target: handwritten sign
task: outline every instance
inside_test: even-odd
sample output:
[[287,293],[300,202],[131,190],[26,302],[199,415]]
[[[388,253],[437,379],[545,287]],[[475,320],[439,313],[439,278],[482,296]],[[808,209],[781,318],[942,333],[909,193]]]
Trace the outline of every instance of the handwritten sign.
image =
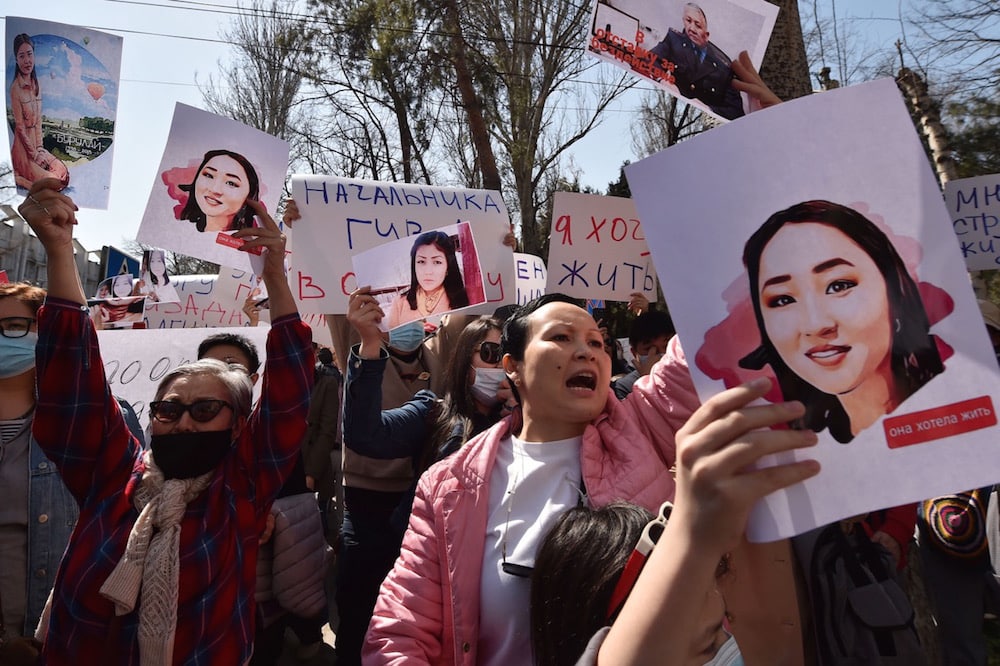
[[[148,305],[145,311],[146,328],[151,329],[250,327],[249,317],[242,311],[245,301],[257,284],[257,279],[252,272],[234,268],[223,267],[221,275],[174,276],[170,282],[177,290],[180,301]],[[301,314],[301,319],[312,328],[314,341],[321,345],[332,346],[332,341],[325,317],[321,314]],[[269,311],[261,310],[261,326],[266,327],[269,322]]]
[[573,297],[628,301],[632,292],[643,293],[651,302],[656,300],[656,274],[640,222],[631,199],[626,198],[567,192],[556,192],[553,206],[553,219],[549,250],[547,291],[564,293]]
[[[248,337],[257,347],[262,369],[266,357],[265,342],[269,328],[238,328],[153,330],[141,329],[120,331],[112,330],[98,331],[98,337],[106,376],[113,395],[128,401],[136,411],[141,424],[145,427],[148,422],[148,403],[154,398],[157,387],[167,373],[178,366],[196,359],[198,345],[204,338],[217,333],[234,333]],[[259,382],[254,388],[254,400],[259,396]]]
[[959,241],[968,270],[1000,269],[1000,174],[993,174],[946,182],[944,192],[945,200],[951,217],[955,233]]
[[468,221],[475,231],[485,281],[486,303],[475,311],[491,312],[497,307],[514,301],[515,293],[512,250],[501,243],[511,223],[500,193],[493,191],[359,180],[317,175],[294,175],[291,180],[292,193],[302,217],[295,225],[291,238],[293,255],[290,283],[301,313],[346,313],[349,295],[357,286],[351,259],[352,255],[379,245],[441,227]]
[[524,305],[529,301],[545,294],[546,290],[547,273],[544,261],[539,256],[523,253],[514,253],[516,288],[516,305]]

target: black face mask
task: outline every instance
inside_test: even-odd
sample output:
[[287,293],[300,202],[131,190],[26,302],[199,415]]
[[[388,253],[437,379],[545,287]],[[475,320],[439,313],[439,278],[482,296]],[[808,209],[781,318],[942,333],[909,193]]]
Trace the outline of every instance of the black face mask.
[[151,447],[153,459],[164,475],[165,479],[187,479],[197,477],[214,469],[225,457],[232,447],[232,429],[216,431],[175,433],[151,436]]

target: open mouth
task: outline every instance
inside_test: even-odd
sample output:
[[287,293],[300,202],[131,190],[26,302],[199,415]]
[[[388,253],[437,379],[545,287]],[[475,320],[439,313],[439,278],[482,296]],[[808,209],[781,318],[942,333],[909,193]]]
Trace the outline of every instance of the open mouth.
[[567,387],[574,389],[580,389],[595,390],[597,383],[597,376],[592,372],[588,371],[584,371],[572,375],[566,382]]

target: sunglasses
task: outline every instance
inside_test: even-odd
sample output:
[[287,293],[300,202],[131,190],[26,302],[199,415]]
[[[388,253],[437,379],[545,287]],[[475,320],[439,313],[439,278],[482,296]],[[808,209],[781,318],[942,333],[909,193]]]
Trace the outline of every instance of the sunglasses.
[[205,423],[215,418],[224,407],[233,408],[230,404],[221,400],[208,399],[196,401],[190,404],[173,401],[154,401],[149,404],[151,416],[161,423],[172,423],[178,421],[184,413],[188,412],[193,420],[200,423]]
[[500,363],[502,356],[500,343],[492,342],[482,342],[477,348],[481,359],[484,363],[493,364]]

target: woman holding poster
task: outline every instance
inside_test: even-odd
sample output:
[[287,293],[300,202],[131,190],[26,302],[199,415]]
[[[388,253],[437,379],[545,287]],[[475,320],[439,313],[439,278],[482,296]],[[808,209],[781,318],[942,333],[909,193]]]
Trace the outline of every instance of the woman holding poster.
[[456,247],[452,238],[442,231],[430,231],[417,236],[411,250],[411,281],[409,289],[394,300],[387,317],[387,327],[391,329],[414,320],[469,306],[469,299],[456,256]]
[[[539,543],[564,512],[582,504],[599,507],[623,498],[652,510],[669,498],[676,504],[660,542],[601,650],[602,660],[640,653],[659,656],[661,663],[685,663],[699,637],[698,609],[715,590],[717,563],[728,552],[742,571],[724,592],[737,641],[766,643],[760,663],[788,663],[778,656],[801,650],[799,617],[787,544],[741,544],[751,504],[765,494],[815,475],[820,469],[813,460],[748,471],[762,455],[810,446],[818,440],[813,432],[766,428],[802,416],[802,405],[793,403],[747,406],[770,389],[770,381],[759,380],[719,394],[700,406],[675,337],[665,355],[622,402],[610,395],[610,363],[598,325],[588,313],[563,294],[547,294],[522,306],[506,321],[501,339],[502,365],[521,407],[420,476],[399,560],[384,581],[366,639],[364,664],[425,663],[532,663],[529,620],[530,579]],[[754,586],[768,594],[749,593]],[[676,464],[676,483],[669,469]]]
[[150,448],[130,434],[109,388],[94,327],[88,323],[72,244],[77,207],[52,178],[36,183],[19,210],[46,249],[49,292],[37,320],[35,439],[79,505],[81,515],[61,561],[54,588],[36,634],[44,641],[44,664],[247,664],[253,652],[255,572],[259,545],[275,497],[294,467],[306,426],[314,363],[310,329],[299,318],[284,270],[286,238],[260,202],[249,203],[262,226],[235,232],[243,252],[265,247],[263,277],[268,287],[273,318],[267,341],[267,356],[261,397],[253,406],[251,381],[244,368],[208,358],[174,367],[162,378],[150,404]]
[[22,33],[14,37],[13,52],[15,60],[15,71],[10,90],[10,106],[14,128],[14,140],[11,150],[11,160],[17,186],[28,190],[35,181],[44,178],[57,178],[65,186],[70,180],[67,166],[43,147],[42,128],[41,90],[35,69],[34,54],[34,44],[29,35]]
[[232,231],[254,226],[254,212],[246,203],[248,199],[259,200],[259,178],[252,164],[244,156],[229,150],[219,149],[206,152],[191,184],[181,185],[180,189],[188,193],[188,198],[179,219],[192,221],[199,232],[210,231]]
[[908,398],[944,368],[918,288],[888,237],[862,214],[845,206],[825,201],[806,201],[774,214],[745,243],[743,258],[749,279],[752,302],[762,344],[738,363],[745,369],[760,369],[770,364],[785,399],[803,401],[807,411],[795,425],[818,432],[828,428],[835,439],[844,444]]

